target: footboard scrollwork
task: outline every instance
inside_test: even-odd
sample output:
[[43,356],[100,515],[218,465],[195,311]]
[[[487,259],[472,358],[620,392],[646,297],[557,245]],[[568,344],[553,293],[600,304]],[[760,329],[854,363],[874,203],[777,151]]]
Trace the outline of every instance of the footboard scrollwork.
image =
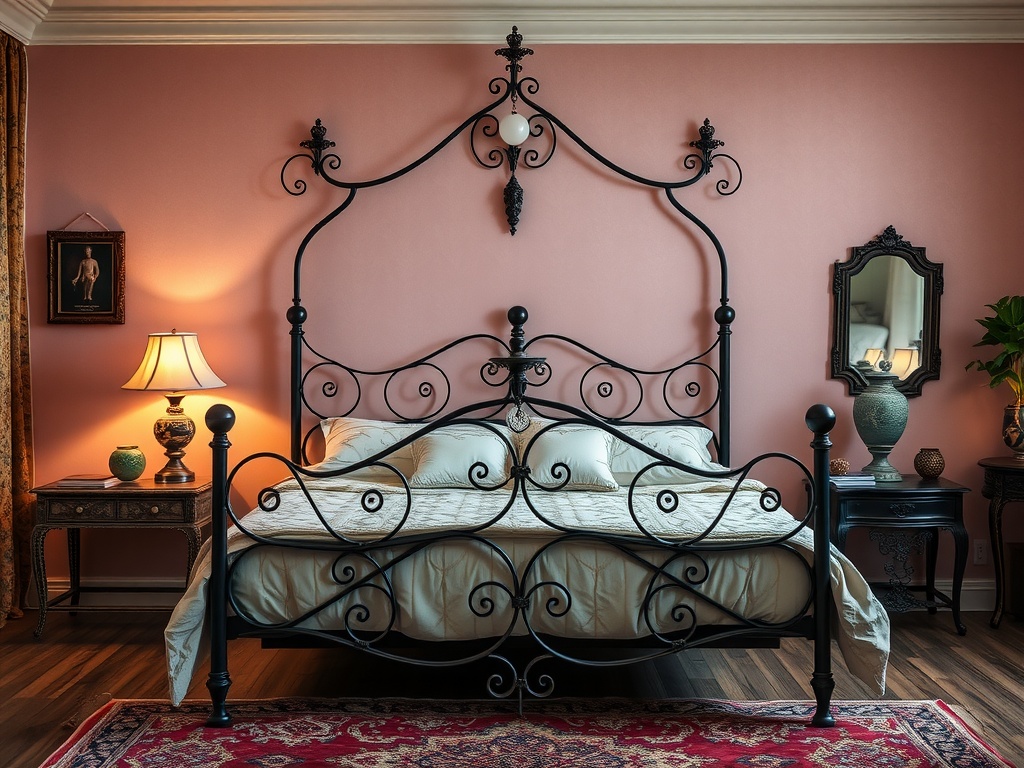
[[[631,528],[594,531],[557,517],[572,470],[563,465],[564,477],[556,487],[533,482],[530,464],[532,442],[520,449],[506,443],[511,468],[506,482],[487,485],[472,475],[487,468],[479,462],[470,466],[469,490],[457,497],[480,508],[478,520],[467,506],[441,530],[424,525],[417,515],[430,493],[411,487],[405,478],[353,493],[350,512],[358,517],[380,518],[370,534],[339,529],[340,512],[320,483],[347,475],[353,468],[311,471],[274,454],[255,454],[227,472],[228,433],[235,417],[227,406],[213,406],[207,416],[215,456],[213,562],[210,581],[211,667],[208,685],[214,702],[210,723],[221,726],[230,720],[224,703],[230,683],[226,651],[230,614],[234,635],[303,635],[403,662],[444,668],[489,658],[512,672],[492,674],[485,686],[495,696],[550,696],[555,680],[550,670],[531,680],[536,665],[546,660],[598,667],[630,664],[701,646],[761,638],[812,637],[816,645],[812,683],[818,703],[815,725],[830,725],[829,703],[832,689],[829,619],[831,604],[828,503],[828,435],[835,417],[825,405],[808,410],[807,423],[814,433],[814,473],[784,454],[766,454],[739,468],[714,472],[688,467],[637,442],[651,459],[622,496]],[[315,528],[266,535],[259,514],[239,518],[229,505],[229,487],[237,473],[259,459],[284,466],[293,479],[261,493],[257,512],[269,516],[304,503]],[[749,614],[715,577],[767,558],[791,575],[801,574],[806,589],[793,588],[797,599],[774,606],[771,615]],[[807,512],[776,533],[745,538],[720,534],[749,515],[783,514],[781,493],[773,486],[748,485],[747,476],[764,461],[794,468],[809,487]],[[326,574],[313,602],[288,602],[263,593],[250,577],[272,561],[281,573],[299,569]],[[697,522],[679,515],[695,501],[683,488],[642,488],[643,473],[658,468],[687,469],[703,484],[722,488]],[[453,644],[429,643],[437,653],[406,652],[409,636],[412,614],[454,617],[472,636]],[[607,634],[601,623],[608,619],[593,601],[637,593],[631,624]],[[495,423],[460,418],[423,426],[410,440],[454,425],[496,432]],[[523,668],[502,649],[517,636],[529,639],[537,651]],[[588,420],[585,413],[565,406],[572,417],[558,425],[601,427],[624,441],[633,439],[616,426]],[[543,538],[510,538],[525,514],[549,534]],[[426,594],[408,579],[425,565],[438,581]],[[357,465],[393,466],[375,456]],[[525,394],[520,405],[538,404]],[[227,523],[234,525],[229,549]]]

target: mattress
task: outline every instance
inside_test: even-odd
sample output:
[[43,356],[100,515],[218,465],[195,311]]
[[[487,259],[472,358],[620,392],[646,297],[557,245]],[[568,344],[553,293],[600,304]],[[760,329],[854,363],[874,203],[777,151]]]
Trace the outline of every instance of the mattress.
[[[813,535],[782,508],[766,502],[765,485],[746,479],[739,487],[713,480],[674,486],[651,486],[607,492],[529,490],[524,494],[453,489],[407,491],[401,484],[336,478],[281,482],[273,509],[255,509],[228,530],[235,612],[264,625],[288,624],[310,629],[394,630],[417,640],[444,641],[527,633],[526,620],[535,632],[569,639],[627,639],[684,629],[691,623],[724,625],[744,620],[778,624],[799,618],[808,608],[812,589],[806,564],[813,557]],[[833,548],[830,573],[836,607],[837,641],[850,671],[882,693],[889,646],[888,616],[853,565]],[[206,544],[185,594],[174,610],[165,632],[171,700],[180,703],[204,654],[210,554]],[[642,534],[701,546],[701,554],[675,557],[658,547],[629,546],[634,555],[586,535],[589,530],[635,540]],[[518,578],[530,598],[519,616],[509,597]],[[345,540],[372,546],[372,559],[344,553]],[[338,600],[344,582],[362,578],[374,583]],[[445,539],[425,546],[420,541],[443,531]],[[727,546],[740,544],[754,548],[728,552]],[[387,581],[379,578],[376,568],[387,570]],[[639,609],[649,594],[649,610]]]

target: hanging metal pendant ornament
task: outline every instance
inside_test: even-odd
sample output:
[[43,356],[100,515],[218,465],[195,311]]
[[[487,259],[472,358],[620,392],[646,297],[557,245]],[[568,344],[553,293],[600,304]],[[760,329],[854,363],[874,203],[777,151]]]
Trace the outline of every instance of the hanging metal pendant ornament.
[[512,111],[498,122],[498,134],[507,145],[506,153],[510,170],[510,177],[503,191],[503,197],[510,234],[515,235],[523,205],[524,191],[515,176],[520,153],[520,146],[531,134],[530,121],[517,112],[518,91],[518,75],[522,68],[519,63],[525,56],[534,54],[532,49],[522,47],[522,36],[518,32],[518,28],[513,26],[512,33],[506,36],[507,47],[495,51],[496,55],[506,58],[510,62],[506,68],[510,73],[509,84]]
[[503,197],[510,234],[515,236],[524,198],[524,192],[515,175],[520,151],[520,146],[508,146],[507,153],[511,174],[503,192]]

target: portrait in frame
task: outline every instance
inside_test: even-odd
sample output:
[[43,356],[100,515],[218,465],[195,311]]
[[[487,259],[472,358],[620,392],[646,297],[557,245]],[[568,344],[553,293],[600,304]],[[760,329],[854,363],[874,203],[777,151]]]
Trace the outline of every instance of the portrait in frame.
[[77,231],[60,230],[47,232],[49,308],[48,323],[92,323],[123,324],[125,312],[124,280],[125,272],[125,233],[121,231]]

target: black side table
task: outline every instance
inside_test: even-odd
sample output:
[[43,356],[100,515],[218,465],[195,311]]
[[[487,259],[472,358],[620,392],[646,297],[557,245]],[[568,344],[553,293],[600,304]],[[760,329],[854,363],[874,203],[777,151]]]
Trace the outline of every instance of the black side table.
[[984,477],[982,495],[990,500],[989,511],[990,532],[992,540],[992,554],[995,573],[996,597],[995,609],[990,620],[990,624],[994,629],[999,627],[1004,609],[1005,586],[1005,561],[1003,555],[1002,522],[1002,512],[1006,504],[1013,501],[1020,502],[1024,501],[1024,461],[1011,457],[991,457],[983,459],[978,462],[984,469]]
[[[32,548],[39,603],[39,619],[34,635],[37,639],[42,635],[48,610],[82,611],[89,610],[144,610],[140,608],[110,608],[79,605],[81,594],[91,592],[182,592],[174,587],[131,587],[109,588],[80,586],[80,529],[143,528],[175,529],[185,533],[188,545],[186,586],[198,554],[202,538],[202,528],[210,523],[212,512],[212,481],[203,478],[187,483],[156,483],[150,475],[133,482],[127,482],[105,489],[66,488],[53,483],[31,489],[37,496],[37,519],[32,535]],[[59,596],[48,599],[44,542],[47,534],[52,529],[67,529],[70,589]]]
[[[886,606],[893,610],[903,610],[923,603],[908,596],[910,569],[906,563],[912,548],[924,543],[927,567],[924,605],[934,614],[938,603],[951,608],[955,627],[960,635],[965,635],[967,630],[960,617],[960,598],[968,551],[968,534],[963,524],[962,513],[963,496],[970,490],[943,478],[929,479],[906,476],[900,482],[880,482],[868,487],[840,487],[833,483],[831,489],[832,540],[840,551],[844,552],[848,531],[855,527],[873,528],[872,539],[878,541],[883,554],[891,554],[893,561],[889,567],[891,594]],[[951,532],[954,543],[954,573],[952,595],[948,596],[935,589],[935,573],[938,550],[938,532],[941,528]]]

